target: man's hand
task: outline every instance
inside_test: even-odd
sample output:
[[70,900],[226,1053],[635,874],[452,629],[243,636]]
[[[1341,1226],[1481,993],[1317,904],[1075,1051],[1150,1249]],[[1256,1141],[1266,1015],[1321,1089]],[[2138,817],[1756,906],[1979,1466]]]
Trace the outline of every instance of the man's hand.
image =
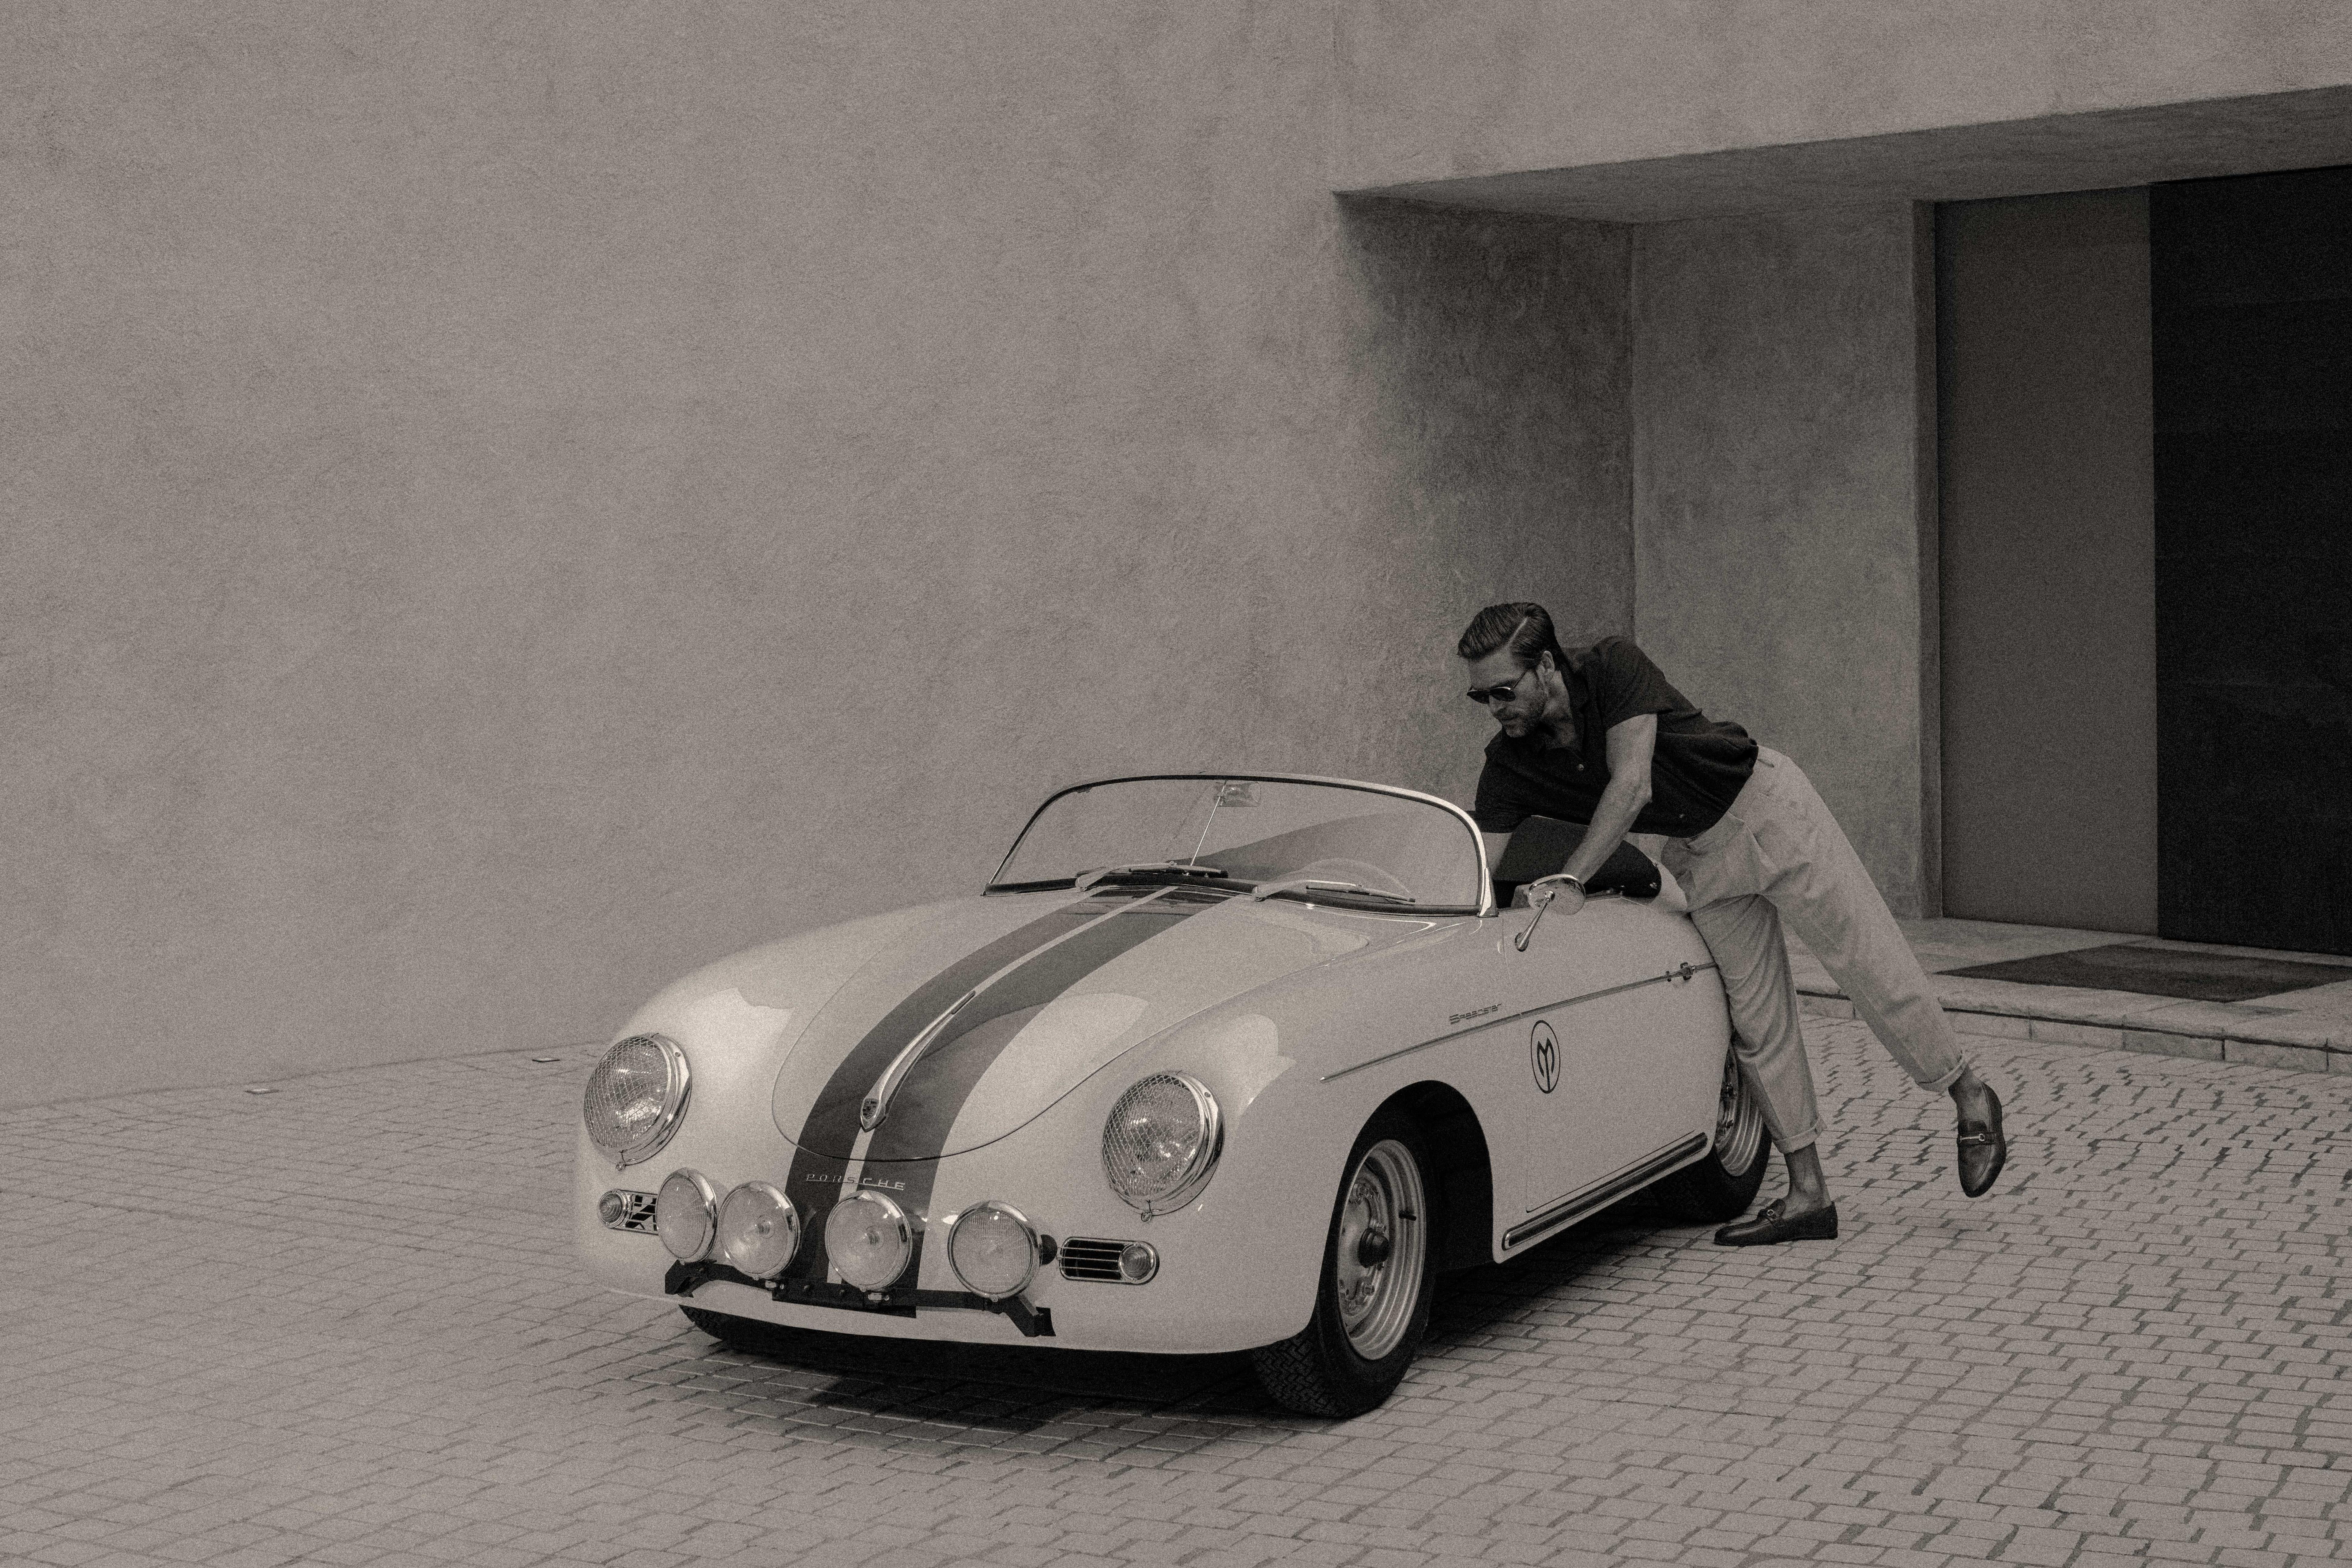
[[1567,872],[1539,879],[1524,886],[1522,891],[1535,912],[1528,924],[1513,938],[1514,948],[1524,952],[1544,917],[1557,905],[1564,914],[1572,915],[1581,909],[1585,900],[1585,891],[1579,879]]
[[1571,873],[1564,872],[1542,878],[1525,885],[1521,890],[1530,906],[1551,906],[1564,915],[1573,915],[1583,906],[1587,894],[1582,881]]

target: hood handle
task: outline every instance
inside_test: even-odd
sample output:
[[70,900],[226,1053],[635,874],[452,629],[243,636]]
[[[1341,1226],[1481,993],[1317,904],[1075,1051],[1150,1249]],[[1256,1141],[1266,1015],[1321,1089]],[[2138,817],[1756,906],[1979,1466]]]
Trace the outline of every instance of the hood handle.
[[871,1133],[887,1119],[891,1102],[919,1060],[947,1026],[980,994],[986,983],[971,988],[935,1018],[891,1061],[861,1105],[859,1120],[861,1130]]

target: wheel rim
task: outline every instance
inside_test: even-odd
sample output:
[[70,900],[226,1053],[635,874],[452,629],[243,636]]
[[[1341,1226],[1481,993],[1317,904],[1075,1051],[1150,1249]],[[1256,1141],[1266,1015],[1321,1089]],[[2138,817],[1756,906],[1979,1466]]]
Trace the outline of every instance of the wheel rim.
[[1727,1054],[1714,1139],[1716,1162],[1727,1173],[1737,1175],[1746,1172],[1757,1158],[1765,1132],[1759,1102],[1749,1090],[1734,1055]]
[[1367,1360],[1377,1361],[1391,1353],[1403,1339],[1416,1308],[1426,1259],[1425,1203],[1420,1169],[1410,1151],[1395,1140],[1384,1140],[1365,1152],[1351,1173],[1345,1191],[1335,1247],[1335,1287],[1341,1324],[1354,1351]]

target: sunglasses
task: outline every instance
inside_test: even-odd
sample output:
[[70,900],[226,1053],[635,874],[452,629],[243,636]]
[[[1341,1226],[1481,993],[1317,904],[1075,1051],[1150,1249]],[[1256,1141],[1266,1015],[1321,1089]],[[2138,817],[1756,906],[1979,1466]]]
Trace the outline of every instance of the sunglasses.
[[1473,688],[1466,692],[1467,698],[1484,706],[1491,701],[1509,701],[1513,697],[1516,687],[1535,672],[1532,667],[1522,671],[1510,681],[1485,688]]

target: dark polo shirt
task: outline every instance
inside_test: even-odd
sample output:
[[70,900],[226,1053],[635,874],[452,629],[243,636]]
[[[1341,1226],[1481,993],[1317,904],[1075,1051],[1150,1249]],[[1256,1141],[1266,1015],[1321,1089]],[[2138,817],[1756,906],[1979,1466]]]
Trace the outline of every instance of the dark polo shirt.
[[1498,731],[1487,745],[1473,815],[1483,831],[1506,834],[1531,815],[1581,824],[1591,823],[1608,780],[1606,731],[1646,712],[1659,716],[1652,771],[1652,797],[1630,831],[1686,838],[1712,826],[1732,804],[1752,772],[1758,745],[1738,724],[1710,721],[1669,683],[1656,666],[1628,638],[1608,637],[1568,657],[1567,686],[1578,734],[1573,747],[1555,748],[1547,731],[1515,739]]

